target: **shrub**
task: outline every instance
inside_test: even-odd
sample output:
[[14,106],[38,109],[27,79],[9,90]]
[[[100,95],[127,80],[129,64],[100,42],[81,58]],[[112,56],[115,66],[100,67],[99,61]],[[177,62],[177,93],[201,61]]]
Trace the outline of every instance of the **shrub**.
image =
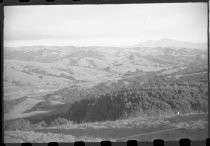
[[11,131],[18,130],[27,130],[31,129],[31,125],[29,121],[27,120],[22,119],[19,119],[15,120],[6,124],[5,125],[5,130],[13,130]]
[[68,121],[67,119],[58,117],[58,118],[51,122],[51,126],[56,126],[63,125],[69,122]]
[[42,121],[33,125],[34,128],[42,128],[47,126],[46,122],[44,121]]

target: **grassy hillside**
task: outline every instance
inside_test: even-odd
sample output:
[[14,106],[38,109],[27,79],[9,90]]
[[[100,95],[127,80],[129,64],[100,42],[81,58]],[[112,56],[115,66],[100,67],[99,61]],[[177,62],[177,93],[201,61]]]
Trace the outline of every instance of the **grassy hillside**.
[[[62,105],[53,105],[50,103],[45,102],[37,104],[31,111],[47,110],[51,109],[53,111],[47,114],[37,115],[26,118],[32,123],[36,123],[44,120],[49,126],[52,121],[59,117],[67,119],[77,123],[88,122],[112,120],[116,120],[124,118],[140,116],[146,116],[144,117],[152,116],[176,114],[178,112],[181,114],[196,112],[196,113],[208,111],[208,99],[207,76],[205,72],[197,74],[192,73],[183,75],[183,71],[181,71],[174,74],[163,75],[155,73],[156,72],[147,73],[147,79],[145,83],[144,75],[122,79],[115,82],[100,83],[98,85],[86,90],[82,90],[66,88],[46,96],[51,101],[55,97],[61,96],[59,99],[65,98],[73,101]],[[182,76],[177,77],[177,75],[182,75]]]

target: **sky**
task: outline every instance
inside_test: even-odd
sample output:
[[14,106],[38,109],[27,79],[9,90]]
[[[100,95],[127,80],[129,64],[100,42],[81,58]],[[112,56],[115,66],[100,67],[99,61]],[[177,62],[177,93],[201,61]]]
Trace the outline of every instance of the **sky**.
[[126,46],[149,40],[157,40],[165,38],[184,41],[187,41],[195,43],[207,43],[207,3],[181,3],[159,4],[119,4],[115,5],[111,4],[101,5],[56,5],[46,6],[42,5],[38,6],[6,6],[4,9],[4,46],[17,46],[44,45],[65,45],[88,46],[92,45],[107,46]]

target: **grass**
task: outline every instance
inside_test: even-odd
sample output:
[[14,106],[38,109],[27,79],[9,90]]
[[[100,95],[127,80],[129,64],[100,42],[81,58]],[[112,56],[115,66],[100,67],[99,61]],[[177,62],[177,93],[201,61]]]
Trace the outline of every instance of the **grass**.
[[[162,132],[157,133],[153,133],[140,136],[136,137],[132,137],[132,139],[135,139],[141,141],[152,141],[156,139],[163,139],[165,141],[178,141],[183,138],[188,138],[193,141],[196,140],[205,140],[208,136],[208,132],[207,128],[205,129],[189,129],[179,128],[174,130]],[[125,138],[120,141],[126,141],[129,139]]]
[[189,129],[205,129],[207,126],[208,122],[200,119],[197,121],[183,122],[174,123],[173,126],[178,128]]
[[78,124],[70,122],[66,123],[68,124],[58,126],[56,127],[50,127],[52,130],[52,128],[61,129],[72,129],[76,128],[81,129],[88,129],[86,128],[99,129],[116,128],[132,128],[153,127],[158,126],[162,124],[167,124],[168,122],[167,120],[152,118],[145,118],[140,117],[136,118],[132,118],[119,120],[113,121],[95,122],[90,122]]
[[69,134],[67,135],[60,133],[62,134],[49,133],[45,133],[30,131],[6,131],[5,134],[4,141],[7,143],[21,143],[26,142],[37,143],[41,143],[58,142],[66,142],[83,141],[81,140],[89,142],[95,141],[93,142],[99,142],[103,140],[102,138],[90,137],[84,136],[80,137],[76,137]]
[[130,117],[130,118],[113,121],[95,122],[86,122],[78,124],[76,123],[68,122],[67,124],[54,127],[49,127],[49,129],[85,129],[89,128],[98,129],[119,128],[151,128],[158,127],[162,125],[168,125],[175,124],[181,122],[185,122],[196,121],[200,119],[207,121],[207,114],[203,113],[199,114],[200,113],[189,113],[191,114],[179,115],[170,115],[166,116],[150,117]]
[[192,140],[199,140],[206,139],[208,134],[207,125],[208,125],[207,118],[207,114],[190,114],[186,115],[182,115],[162,117],[151,117],[149,118],[139,117],[119,120],[115,121],[95,122],[76,124],[70,122],[67,124],[55,127],[48,127],[39,129],[35,129],[32,131],[5,131],[5,142],[18,142],[18,140],[24,140],[28,142],[47,142],[56,141],[60,142],[85,141],[99,141],[103,140],[120,141],[126,141],[129,139],[134,139],[142,141],[151,141],[154,139],[160,138],[166,140],[178,140],[181,138],[189,138]]

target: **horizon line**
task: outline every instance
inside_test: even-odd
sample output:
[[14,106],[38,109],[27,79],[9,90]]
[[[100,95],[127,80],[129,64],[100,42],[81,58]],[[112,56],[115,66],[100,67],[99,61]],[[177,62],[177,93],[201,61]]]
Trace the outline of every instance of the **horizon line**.
[[[65,47],[69,46],[74,47],[134,47],[138,45],[141,45],[141,43],[150,42],[150,41],[153,42],[161,41],[165,40],[181,42],[189,43],[194,44],[199,44],[201,45],[208,44],[208,41],[202,42],[197,42],[182,40],[184,41],[175,39],[167,38],[162,38],[160,39],[153,39],[141,41],[137,42],[139,43],[134,43],[126,45],[101,45],[103,44],[99,45],[100,44],[96,45],[87,45],[89,44],[85,45],[80,45],[72,43],[73,44],[65,44],[65,43],[62,45],[55,45],[52,43],[53,41],[51,43],[47,44],[41,44],[43,43],[39,44],[25,45],[5,45],[5,42],[13,42],[14,44],[13,40],[9,41],[4,41],[4,46],[2,47],[14,47],[12,48],[24,47],[41,46],[46,46],[51,47],[60,46]],[[25,40],[18,40],[20,41],[15,41],[15,43],[20,42]],[[35,41],[35,40],[31,40],[27,42],[33,41]],[[26,42],[28,41],[24,41]]]

